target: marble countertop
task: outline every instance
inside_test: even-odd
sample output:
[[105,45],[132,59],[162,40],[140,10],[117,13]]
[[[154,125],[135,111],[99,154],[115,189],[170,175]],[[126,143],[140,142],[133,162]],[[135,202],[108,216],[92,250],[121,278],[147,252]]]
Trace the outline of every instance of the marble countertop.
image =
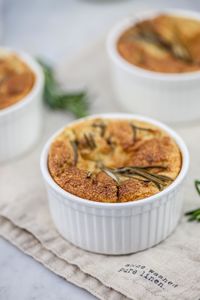
[[[104,35],[115,22],[122,17],[142,10],[154,8],[168,8],[173,7],[200,10],[200,4],[199,0],[181,0],[177,1],[171,0],[145,0],[55,0],[4,0],[0,0],[0,22],[1,44],[25,50],[35,55],[39,55],[46,58],[56,64],[58,64],[64,59],[69,59],[90,43],[97,40]],[[32,300],[36,299],[45,300],[73,300],[96,299],[85,291],[69,283],[52,273],[30,257],[28,257],[6,241],[0,238],[0,300]]]

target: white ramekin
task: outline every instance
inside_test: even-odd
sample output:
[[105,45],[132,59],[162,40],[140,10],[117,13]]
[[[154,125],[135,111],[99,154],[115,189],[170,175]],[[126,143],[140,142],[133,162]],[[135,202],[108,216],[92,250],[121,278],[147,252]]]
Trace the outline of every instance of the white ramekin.
[[[121,203],[105,203],[95,202],[78,197],[65,191],[55,183],[49,172],[47,163],[49,148],[53,140],[63,129],[59,130],[46,144],[41,156],[41,170],[47,190],[51,214],[54,222],[60,234],[69,241],[75,245],[86,250],[98,253],[115,255],[133,253],[154,246],[166,238],[175,228],[179,220],[182,213],[183,191],[183,184],[189,165],[189,156],[187,148],[182,139],[171,129],[165,125],[157,121],[144,117],[136,115],[116,113],[117,114],[105,114],[92,116],[87,118],[101,117],[117,119],[134,119],[149,122],[159,127],[167,132],[177,143],[181,151],[183,160],[181,170],[177,178],[171,185],[161,192],[146,199],[133,202]],[[74,122],[81,122],[83,119]]]
[[142,13],[134,17],[129,17],[116,25],[110,32],[107,39],[107,50],[110,63],[111,77],[116,98],[124,108],[130,112],[144,114],[157,119],[168,122],[182,122],[195,120],[200,118],[200,103],[199,99],[200,95],[200,71],[178,74],[168,74],[150,71],[136,66],[125,60],[119,53],[116,46],[119,38],[125,30],[139,21],[157,16],[164,13],[186,17],[200,20],[200,14],[195,12],[178,10],[165,10],[163,11],[157,11]]
[[33,87],[29,93],[21,100],[15,104],[10,106],[7,108],[0,110],[0,163],[14,158],[26,152],[29,148],[35,144],[40,135],[41,130],[42,118],[42,95],[44,83],[44,79],[43,72],[41,68],[37,62],[29,55],[25,53],[5,48],[0,49],[10,53],[14,53],[23,61],[29,66],[35,75],[35,82]]

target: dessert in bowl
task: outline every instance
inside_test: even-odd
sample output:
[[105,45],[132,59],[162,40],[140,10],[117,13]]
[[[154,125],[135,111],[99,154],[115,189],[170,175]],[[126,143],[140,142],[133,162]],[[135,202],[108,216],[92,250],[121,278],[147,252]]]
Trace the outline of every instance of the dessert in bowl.
[[1,82],[0,89],[0,109],[6,108],[20,101],[29,93],[33,86],[35,82],[35,75],[31,68],[14,53],[9,53],[5,50],[0,52],[0,84]]
[[122,33],[117,43],[117,48],[120,55],[130,63],[137,66],[151,71],[163,73],[183,73],[196,71],[200,71],[200,20],[191,19],[191,18],[167,14],[160,14],[152,18],[139,21]]
[[170,136],[157,127],[145,122],[134,120],[119,120],[96,118],[98,119],[89,119],[67,127],[60,133],[51,145],[48,158],[48,165],[49,171],[52,177],[57,184],[66,191],[82,198],[100,202],[113,203],[132,201],[142,199],[155,194],[162,190],[171,184],[180,172],[181,166],[181,154],[177,145]]
[[29,149],[33,145],[35,144],[40,134],[41,129],[42,111],[42,96],[44,80],[42,71],[39,65],[32,57],[25,53],[5,48],[1,48],[0,51],[0,162],[6,161],[20,155]]
[[[194,12],[177,10],[168,10],[164,11],[157,11],[140,14],[134,17],[126,19],[115,26],[111,31],[107,40],[107,48],[110,61],[112,81],[116,97],[124,107],[134,112],[141,113],[169,122],[181,122],[194,120],[200,118],[200,105],[198,100],[200,92],[198,83],[200,78],[200,59],[199,55],[200,43],[200,15]],[[187,108],[190,101],[190,109]]]
[[131,253],[151,247],[167,237],[176,226],[181,215],[183,182],[188,169],[189,159],[187,148],[181,138],[173,131],[166,126],[154,120],[136,115],[120,114],[106,114],[86,118],[73,122],[57,133],[47,142],[41,157],[41,169],[47,189],[51,213],[58,231],[68,240],[77,246],[90,251],[107,254],[122,254]]

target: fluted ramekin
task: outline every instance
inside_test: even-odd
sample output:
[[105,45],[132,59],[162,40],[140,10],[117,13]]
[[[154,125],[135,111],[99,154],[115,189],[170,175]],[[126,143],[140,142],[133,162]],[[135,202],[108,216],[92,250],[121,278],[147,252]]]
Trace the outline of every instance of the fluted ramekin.
[[200,71],[196,71],[187,73],[175,74],[169,74],[151,71],[135,66],[124,59],[119,53],[117,49],[117,43],[119,38],[125,30],[140,21],[154,17],[161,14],[167,14],[186,17],[198,20],[200,21],[200,14],[192,11],[175,10],[154,11],[138,14],[134,17],[128,17],[112,28],[107,39],[107,51],[110,63],[110,70],[113,87],[116,97],[122,106],[130,112],[142,114],[167,122],[183,122],[196,120],[200,118],[200,103],[199,99],[200,95]]
[[[189,162],[189,156],[187,148],[182,139],[171,129],[165,125],[159,122],[146,117],[136,115],[116,113],[117,114],[106,114],[91,116],[87,118],[95,118],[97,117],[119,119],[134,119],[148,122],[159,127],[167,132],[176,142],[180,149],[182,156],[182,167],[178,176],[172,184],[164,190],[151,197],[136,201],[124,203],[101,203],[83,199],[65,191],[55,183],[50,174],[48,168],[48,156],[49,148],[54,139],[63,129],[59,130],[46,144],[41,155],[40,165],[47,191],[51,215],[58,231],[63,237],[75,245],[86,250],[98,253],[115,255],[133,253],[154,246],[166,238],[175,228],[179,220],[182,213],[183,191],[184,180],[188,170]],[[83,121],[82,119],[70,124]]]
[[17,103],[6,108],[0,110],[0,162],[7,161],[16,157],[22,154],[31,148],[36,142],[40,136],[42,120],[42,95],[44,83],[44,79],[43,72],[36,60],[26,53],[13,50],[5,48],[0,48],[9,53],[13,53],[17,55],[17,57],[27,64],[33,72],[35,76],[35,81],[33,86],[30,92]]

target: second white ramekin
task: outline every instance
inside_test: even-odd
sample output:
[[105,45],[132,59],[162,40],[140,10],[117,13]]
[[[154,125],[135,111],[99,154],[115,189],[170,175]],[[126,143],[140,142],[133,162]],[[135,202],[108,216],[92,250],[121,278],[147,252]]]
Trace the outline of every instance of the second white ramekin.
[[5,48],[6,49],[1,48],[7,52],[14,53],[23,61],[28,65],[35,75],[35,82],[33,87],[29,93],[25,97],[15,104],[10,106],[7,108],[0,110],[0,162],[7,161],[16,157],[22,154],[28,150],[35,144],[39,137],[41,132],[42,118],[42,96],[44,84],[44,79],[43,72],[41,68],[37,62],[29,55],[25,53]]
[[128,112],[143,114],[166,122],[170,122],[174,123],[179,122],[183,122],[196,120],[200,118],[200,83],[200,71],[178,74],[168,74],[155,72],[140,68],[126,61],[119,53],[117,49],[117,42],[122,33],[128,28],[132,26],[137,22],[146,19],[154,17],[161,14],[167,14],[181,16],[196,19],[200,21],[200,14],[192,11],[177,10],[154,11],[153,12],[141,13],[134,17],[129,17],[119,23],[113,28],[108,36],[107,43],[107,51],[110,62],[111,76],[116,99],[121,103]]
[[[179,220],[182,213],[183,191],[184,180],[188,170],[189,162],[189,156],[187,148],[182,139],[171,129],[165,125],[157,121],[144,117],[135,115],[118,113],[120,114],[107,114],[91,116],[90,118],[101,117],[117,119],[135,119],[151,123],[166,131],[176,142],[179,147],[182,154],[182,168],[177,178],[169,187],[155,195],[145,199],[126,203],[104,203],[96,202],[80,198],[67,192],[57,185],[50,175],[47,164],[49,148],[54,139],[63,129],[59,130],[46,144],[42,153],[40,165],[47,191],[51,214],[54,222],[58,230],[62,236],[75,245],[86,250],[98,253],[115,255],[132,253],[149,248],[157,244],[166,238],[175,228]],[[84,119],[82,119],[75,122],[80,122]]]

